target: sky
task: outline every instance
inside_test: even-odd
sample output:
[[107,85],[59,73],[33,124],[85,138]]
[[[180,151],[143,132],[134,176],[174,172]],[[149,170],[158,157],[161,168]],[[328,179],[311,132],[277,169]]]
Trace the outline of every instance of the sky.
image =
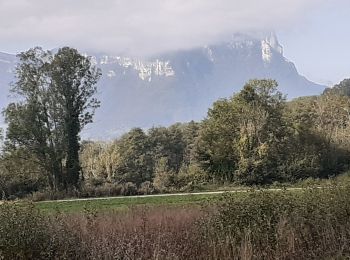
[[193,48],[227,40],[235,32],[247,32],[258,35],[262,32],[275,30],[284,48],[286,57],[295,63],[300,73],[314,81],[325,84],[332,84],[350,76],[350,35],[349,31],[350,19],[350,0],[146,0],[0,0],[0,52],[16,53],[37,45],[49,49],[67,45],[87,51],[95,51],[113,54],[124,54],[136,56],[149,56],[162,52]]

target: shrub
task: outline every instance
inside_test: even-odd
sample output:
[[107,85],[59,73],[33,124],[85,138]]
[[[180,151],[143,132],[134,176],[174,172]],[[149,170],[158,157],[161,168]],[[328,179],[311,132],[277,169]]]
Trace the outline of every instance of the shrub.
[[232,257],[247,253],[251,258],[264,259],[317,259],[338,256],[348,256],[350,252],[349,244],[350,240],[350,224],[348,220],[350,216],[350,186],[335,186],[324,189],[307,189],[301,192],[285,191],[286,192],[254,191],[240,196],[229,194],[225,195],[222,201],[218,206],[218,213],[206,225],[207,239],[213,244],[222,245],[221,250],[232,248],[229,252]]
[[94,193],[92,197],[99,197],[114,196],[118,196],[122,194],[123,186],[119,184],[109,183],[104,183],[103,185],[95,187],[94,189]]
[[134,183],[130,182],[125,182],[127,183],[122,184],[121,193],[121,195],[128,196],[137,195],[138,191],[137,192],[137,187]]
[[31,200],[37,202],[37,201],[52,200],[58,200],[67,198],[78,197],[79,193],[78,192],[74,190],[62,191],[55,191],[48,189],[45,190],[34,192],[30,195],[32,196],[28,196]]
[[144,182],[143,182],[140,187],[138,191],[141,194],[146,194],[144,195],[152,194],[156,193],[155,187],[154,187],[152,182],[148,181]]
[[208,174],[196,164],[191,164],[193,165],[186,166],[181,168],[177,178],[179,180],[177,180],[179,188],[189,186],[201,186],[207,183],[208,179]]
[[67,226],[58,216],[53,219],[43,215],[31,204],[22,204],[18,205],[11,203],[6,203],[0,206],[0,259],[34,259],[73,258],[77,252],[84,254],[79,251],[79,240],[77,234],[74,233],[72,227]]

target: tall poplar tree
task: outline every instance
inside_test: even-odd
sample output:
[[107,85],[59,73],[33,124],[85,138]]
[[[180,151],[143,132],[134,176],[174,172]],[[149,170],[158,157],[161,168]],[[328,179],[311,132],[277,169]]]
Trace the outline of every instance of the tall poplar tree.
[[13,149],[24,148],[33,153],[37,157],[37,162],[47,174],[48,180],[51,188],[56,190],[71,187],[78,188],[81,174],[80,173],[79,153],[80,145],[80,133],[85,125],[92,122],[95,109],[99,106],[99,102],[94,96],[97,90],[96,85],[101,75],[100,70],[94,67],[89,57],[82,56],[77,50],[67,47],[59,49],[57,53],[53,54],[49,51],[45,51],[40,48],[36,47],[18,55],[19,61],[16,71],[16,81],[11,89],[18,97],[18,101],[9,105],[4,112],[6,120],[8,124],[6,145],[9,150]]

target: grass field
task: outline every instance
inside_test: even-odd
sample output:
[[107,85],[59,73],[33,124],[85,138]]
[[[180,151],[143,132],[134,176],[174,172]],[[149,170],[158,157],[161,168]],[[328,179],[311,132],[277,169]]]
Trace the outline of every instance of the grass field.
[[[44,201],[35,203],[36,207],[43,212],[50,213],[60,212],[63,213],[79,213],[92,210],[97,212],[116,211],[123,211],[140,206],[155,207],[160,207],[189,206],[187,205],[195,206],[199,206],[211,203],[211,204],[222,197],[222,193],[194,194],[179,194],[147,196],[131,196],[108,198],[98,198],[70,200],[56,201]],[[226,189],[218,192],[230,193],[233,192],[235,197],[242,196],[252,189]],[[279,192],[283,189],[280,188],[272,188],[268,189],[262,189],[266,191]],[[298,192],[303,188],[295,187],[291,187],[287,190]]]
[[206,203],[219,199],[220,195],[218,194],[207,194],[203,195],[180,195],[168,196],[146,197],[127,197],[99,199],[98,200],[58,201],[41,202],[35,203],[38,209],[44,212],[48,212],[77,213],[82,212],[88,210],[105,211],[122,210],[126,210],[133,207],[142,206],[179,206],[194,205],[199,206]]

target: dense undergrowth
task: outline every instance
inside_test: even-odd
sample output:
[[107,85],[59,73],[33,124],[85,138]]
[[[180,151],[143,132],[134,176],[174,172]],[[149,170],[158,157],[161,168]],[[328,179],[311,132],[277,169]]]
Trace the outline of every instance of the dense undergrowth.
[[90,209],[80,214],[43,214],[32,205],[6,203],[1,206],[0,215],[0,259],[46,259],[50,258],[89,259],[336,259],[350,257],[350,186],[344,182],[342,185],[331,185],[325,188],[311,188],[300,191],[273,192],[269,191],[252,191],[240,196],[225,194],[218,203],[206,205],[201,209],[197,207],[161,207],[155,208],[137,207],[121,212],[98,212]]

